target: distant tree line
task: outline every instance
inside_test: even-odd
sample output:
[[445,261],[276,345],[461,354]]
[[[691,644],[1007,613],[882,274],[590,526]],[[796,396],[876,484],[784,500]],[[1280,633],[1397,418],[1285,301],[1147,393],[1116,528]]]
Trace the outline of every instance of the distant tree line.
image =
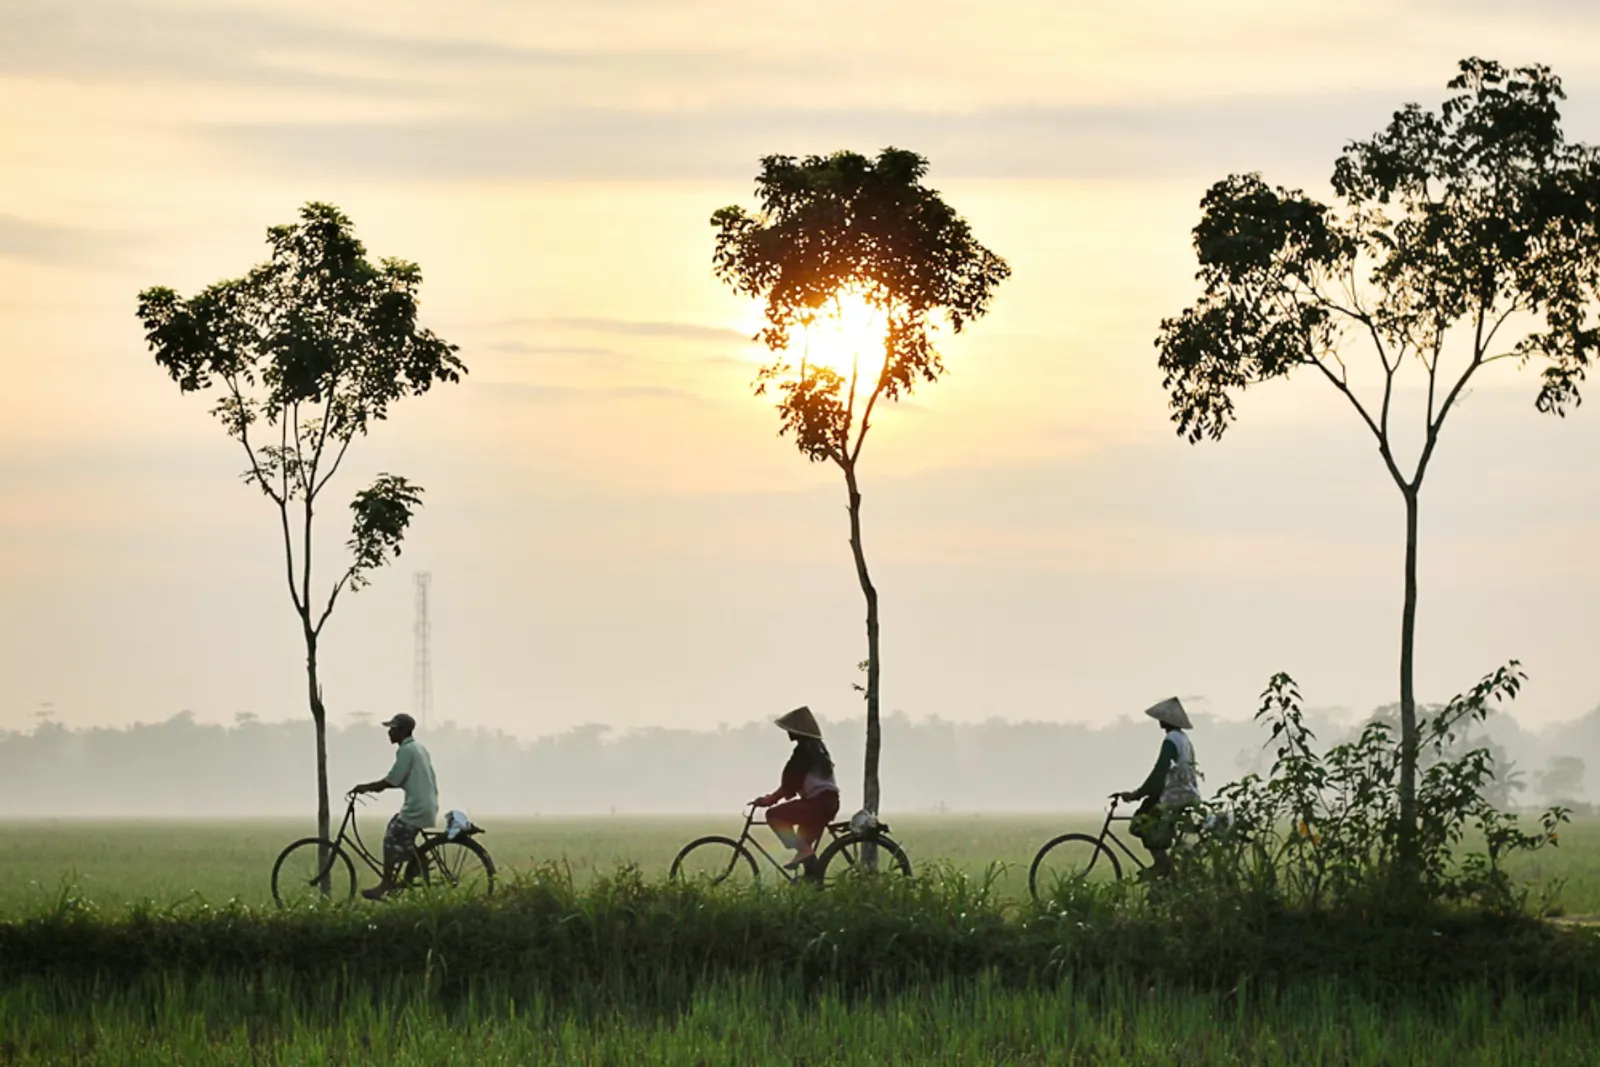
[[[71,729],[47,720],[24,732],[0,732],[0,815],[37,817],[230,817],[303,815],[316,770],[304,758],[310,722],[266,722],[243,714],[231,725],[206,724],[187,711],[162,722],[119,728]],[[530,740],[496,730],[445,723],[422,732],[439,774],[442,805],[484,814],[736,813],[746,798],[774,785],[789,745],[766,721],[708,730],[651,728],[618,732],[597,723]],[[1107,726],[994,720],[967,724],[895,714],[884,716],[884,772],[897,782],[895,803],[884,813],[1094,811],[1110,792],[1139,784],[1155,757],[1160,738],[1148,720],[1128,718]],[[1599,707],[1584,718],[1538,734],[1523,729],[1507,715],[1492,717],[1487,732],[1464,737],[1462,745],[1488,745],[1497,758],[1501,804],[1565,801],[1585,810],[1585,769],[1600,750]],[[1250,721],[1200,721],[1194,735],[1206,792],[1268,764],[1265,730]],[[376,724],[357,722],[327,729],[330,785],[336,794],[387,769],[393,750]],[[860,720],[823,720],[833,756],[846,767],[861,757],[865,733]],[[1359,724],[1315,713],[1309,720],[1319,739],[1328,744],[1350,735]],[[845,811],[862,806],[858,790],[845,781]],[[1382,708],[1373,715],[1392,718],[1398,709]]]

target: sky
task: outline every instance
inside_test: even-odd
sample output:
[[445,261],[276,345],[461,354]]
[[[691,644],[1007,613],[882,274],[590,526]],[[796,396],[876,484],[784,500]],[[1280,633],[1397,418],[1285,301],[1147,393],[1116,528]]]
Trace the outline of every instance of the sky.
[[[0,0],[0,721],[0,729],[27,729],[42,710],[70,725],[305,715],[302,657],[269,505],[240,481],[240,448],[153,364],[134,313],[139,289],[162,283],[187,294],[265,259],[264,233],[311,199],[339,204],[371,251],[422,265],[422,322],[462,348],[468,379],[404,404],[356,450],[335,488],[347,498],[379,470],[406,474],[427,492],[398,563],[338,608],[323,642],[324,692],[334,719],[411,707],[413,571],[430,571],[435,716],[535,736],[586,724],[708,726],[770,717],[805,702],[830,719],[854,717],[865,641],[838,471],[805,463],[752,390],[756,309],[712,277],[710,213],[731,202],[750,206],[761,155],[909,147],[931,159],[929,180],[1014,269],[986,317],[943,346],[950,375],[877,420],[863,462],[865,546],[883,602],[883,709],[920,717],[1111,722],[1177,693],[1204,719],[1248,717],[1273,673],[1290,671],[1312,705],[1364,710],[1396,699],[1403,532],[1401,500],[1350,410],[1319,382],[1252,390],[1224,441],[1190,446],[1173,433],[1152,347],[1158,324],[1196,296],[1190,234],[1206,186],[1238,170],[1323,196],[1336,154],[1410,100],[1436,107],[1461,57],[1550,64],[1566,83],[1568,135],[1600,141],[1600,9],[1578,0],[1119,4],[893,2],[788,6],[647,0],[274,3]],[[1513,656],[1530,672],[1517,715],[1532,726],[1571,719],[1598,705],[1600,411],[1558,420],[1534,413],[1532,376],[1495,367],[1451,419],[1424,492],[1417,680],[1422,699],[1442,701]],[[320,573],[332,574],[344,535],[340,505],[330,506]]]

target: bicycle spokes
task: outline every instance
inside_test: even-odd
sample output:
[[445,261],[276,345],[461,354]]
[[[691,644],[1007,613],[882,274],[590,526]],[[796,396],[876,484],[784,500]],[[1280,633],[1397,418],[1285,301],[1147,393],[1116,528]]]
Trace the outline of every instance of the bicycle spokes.
[[456,849],[457,856],[452,857],[439,850],[433,857],[433,869],[437,877],[452,888],[460,887],[467,870],[467,860],[472,857],[464,850]]
[[272,875],[273,897],[279,905],[286,907],[308,904],[344,902],[353,897],[355,885],[354,871],[347,855],[335,847],[315,839],[303,839],[286,848],[275,863]]
[[685,881],[718,884],[746,885],[756,880],[757,872],[754,858],[738,843],[728,838],[708,838],[695,841],[681,851],[673,865],[671,877]]
[[[459,890],[469,892],[492,892],[495,871],[492,861],[472,841],[434,840],[423,847],[408,867],[408,881],[430,886],[435,889]],[[416,873],[420,865],[421,878],[417,880]]]

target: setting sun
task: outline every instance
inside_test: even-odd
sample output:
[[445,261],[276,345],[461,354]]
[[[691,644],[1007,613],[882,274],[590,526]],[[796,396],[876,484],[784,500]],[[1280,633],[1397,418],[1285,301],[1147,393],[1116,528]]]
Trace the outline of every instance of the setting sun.
[[825,366],[839,373],[848,381],[854,372],[862,385],[875,381],[882,368],[887,324],[885,312],[871,304],[859,293],[838,294],[814,321],[794,334],[788,350],[792,357],[807,364]]
[[[847,292],[839,295],[822,308],[810,324],[796,327],[791,333],[789,344],[784,353],[798,369],[801,365],[826,367],[842,375],[848,381],[854,369],[862,386],[875,380],[883,365],[887,318],[883,310],[874,306],[859,293]],[[745,332],[754,334],[759,328],[759,311],[753,311]],[[765,360],[772,354],[758,347],[752,350],[756,358]]]

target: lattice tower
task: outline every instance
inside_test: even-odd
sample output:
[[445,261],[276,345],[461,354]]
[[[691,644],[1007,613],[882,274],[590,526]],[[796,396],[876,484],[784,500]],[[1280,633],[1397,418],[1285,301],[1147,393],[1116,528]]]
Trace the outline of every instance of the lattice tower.
[[415,572],[414,577],[415,599],[414,634],[414,668],[412,706],[412,715],[416,719],[419,729],[425,727],[431,718],[433,698],[431,671],[431,652],[430,647],[431,627],[428,610],[428,598],[431,576],[430,572]]

